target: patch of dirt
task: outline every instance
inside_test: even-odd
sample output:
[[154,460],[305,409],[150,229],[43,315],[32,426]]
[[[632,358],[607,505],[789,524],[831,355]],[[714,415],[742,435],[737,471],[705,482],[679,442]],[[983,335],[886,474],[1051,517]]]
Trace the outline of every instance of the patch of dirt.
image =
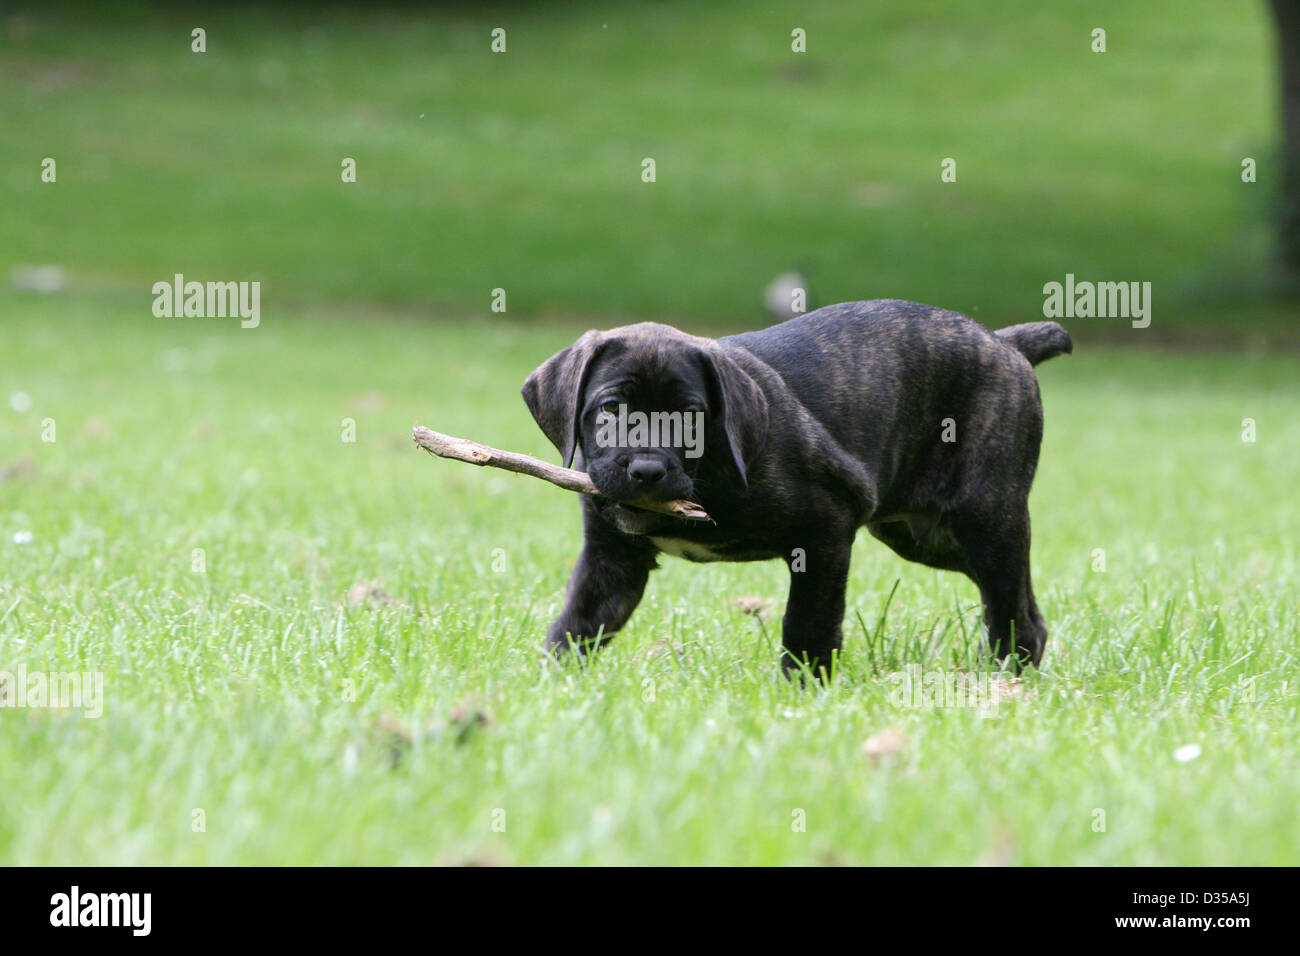
[[751,615],[762,619],[764,613],[773,607],[775,603],[773,599],[765,597],[748,595],[734,597],[730,603],[733,608],[744,614]]
[[0,483],[19,480],[29,480],[35,477],[36,469],[34,460],[30,457],[25,457],[16,461],[7,463],[0,463]]
[[910,745],[909,739],[903,731],[897,728],[889,728],[866,738],[861,747],[862,752],[874,765],[879,765],[885,762],[899,757]]
[[348,590],[347,603],[350,610],[355,610],[366,604],[374,604],[390,606],[406,606],[404,602],[391,596],[384,591],[378,580],[357,583]]

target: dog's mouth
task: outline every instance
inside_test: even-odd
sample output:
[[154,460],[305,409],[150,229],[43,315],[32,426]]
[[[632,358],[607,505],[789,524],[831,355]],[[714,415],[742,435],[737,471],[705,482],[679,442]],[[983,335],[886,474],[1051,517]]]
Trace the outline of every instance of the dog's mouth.
[[600,500],[612,509],[612,514],[619,514],[636,523],[673,521],[677,519],[698,520],[711,520],[703,508],[695,501],[693,480],[679,472],[665,480],[647,486],[628,479],[621,469],[609,469],[598,466],[587,470]]
[[[607,498],[609,502],[618,508],[646,515],[659,515],[663,517],[672,517],[654,506],[656,502],[643,499],[626,500]],[[660,502],[657,504],[664,504],[667,502]]]
[[613,517],[622,530],[632,533],[652,533],[651,529],[665,530],[674,526],[704,522],[717,526],[716,520],[698,503],[684,499],[674,499],[667,502],[623,501],[611,501],[604,499],[608,505],[607,516]]
[[617,478],[613,481],[605,480],[606,476],[589,473],[598,493],[607,500],[617,504],[636,508],[654,510],[656,505],[662,506],[678,500],[692,500],[693,485],[688,481],[670,481],[651,488],[638,487],[635,483]]
[[681,520],[670,515],[640,507],[631,502],[614,501],[610,499],[604,499],[608,505],[607,516],[619,530],[627,534],[646,535],[666,532],[680,524]]
[[712,516],[698,503],[691,498],[681,497],[654,498],[618,497],[606,493],[597,487],[596,500],[611,518],[625,530],[631,533],[644,533],[652,527],[662,528],[678,523],[715,522]]

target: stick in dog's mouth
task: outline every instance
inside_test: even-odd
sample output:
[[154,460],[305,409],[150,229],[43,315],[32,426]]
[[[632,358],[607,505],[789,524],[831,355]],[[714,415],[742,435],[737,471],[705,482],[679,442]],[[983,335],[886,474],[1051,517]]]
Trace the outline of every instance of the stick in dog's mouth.
[[[564,489],[594,496],[603,497],[588,475],[579,471],[554,465],[526,455],[500,450],[469,440],[445,435],[423,426],[414,426],[412,437],[418,446],[436,456],[482,466],[489,466],[542,479]],[[665,502],[643,500],[617,503],[624,506],[694,521],[713,521],[697,503],[679,499]]]

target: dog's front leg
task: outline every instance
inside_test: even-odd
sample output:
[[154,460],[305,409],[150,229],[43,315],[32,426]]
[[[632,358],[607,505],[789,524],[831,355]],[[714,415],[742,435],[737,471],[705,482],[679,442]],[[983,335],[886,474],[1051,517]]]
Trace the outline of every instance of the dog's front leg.
[[786,560],[791,572],[791,583],[783,625],[783,643],[782,668],[788,676],[806,662],[813,674],[824,680],[831,675],[835,657],[842,644],[842,621],[845,609],[845,596],[853,537],[845,539],[823,538],[792,549]]
[[546,650],[557,658],[573,646],[580,654],[603,645],[624,625],[641,600],[650,571],[656,567],[656,548],[645,538],[620,532],[601,518],[590,504],[584,502],[584,547],[569,581],[564,609],[548,630]]

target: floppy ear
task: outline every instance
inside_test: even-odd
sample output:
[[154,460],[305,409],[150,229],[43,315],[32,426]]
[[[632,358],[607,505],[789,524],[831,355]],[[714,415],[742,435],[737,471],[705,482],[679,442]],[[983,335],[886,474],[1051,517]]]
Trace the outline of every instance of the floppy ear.
[[592,360],[603,345],[605,333],[592,329],[579,338],[573,345],[561,350],[533,371],[522,386],[521,393],[530,411],[540,428],[561,453],[565,468],[570,466],[575,455],[584,386]]
[[743,485],[747,485],[748,465],[761,450],[766,439],[768,427],[768,400],[753,378],[732,359],[720,350],[709,350],[707,366],[713,379],[711,400],[715,406],[715,414],[722,422],[731,459]]

